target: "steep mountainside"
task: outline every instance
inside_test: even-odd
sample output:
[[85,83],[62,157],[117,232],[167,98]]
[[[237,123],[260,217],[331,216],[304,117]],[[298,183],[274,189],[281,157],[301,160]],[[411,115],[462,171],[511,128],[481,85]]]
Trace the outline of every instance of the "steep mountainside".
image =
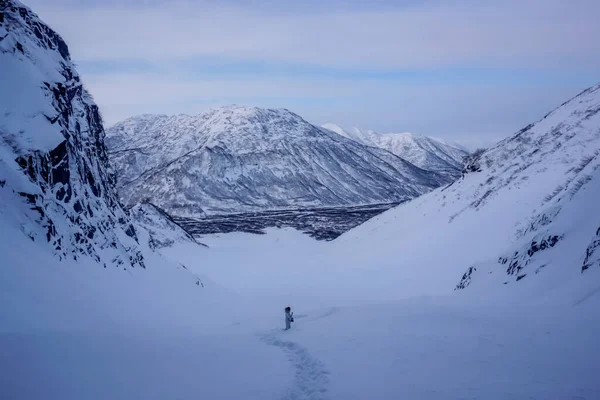
[[148,246],[152,249],[159,249],[171,246],[175,244],[188,243],[192,243],[199,244],[192,236],[167,214],[161,209],[150,203],[140,203],[130,210],[133,219],[136,225],[148,232]]
[[347,131],[332,123],[329,123],[322,126],[340,135],[366,145],[381,148],[391,152],[404,159],[425,170],[434,171],[453,178],[460,176],[460,171],[463,165],[464,158],[469,154],[465,149],[450,145],[429,137],[417,135],[409,133],[386,133],[384,134],[369,130],[364,131],[357,128],[353,128]]
[[120,195],[125,203],[131,205],[148,200],[175,216],[198,216],[204,213],[255,211],[296,207],[343,206],[397,202],[412,198],[450,181],[447,176],[422,169],[384,150],[366,146],[310,124],[291,111],[231,106],[211,110],[195,116],[144,115],[126,120],[109,129],[107,142],[111,158],[118,170]]
[[597,265],[600,185],[600,84],[583,92],[544,117],[486,151],[471,158],[460,179],[447,187],[439,189],[387,212],[343,235],[336,243],[352,255],[358,265],[378,256],[380,268],[390,268],[400,275],[411,275],[411,285],[405,290],[448,290],[455,287],[464,288],[476,282],[503,283],[535,281],[557,284],[561,281],[578,278],[581,273]]
[[19,228],[34,241],[48,241],[59,258],[77,259],[81,255],[87,255],[105,264],[144,266],[135,231],[128,216],[120,206],[114,189],[115,177],[109,166],[104,140],[104,132],[98,108],[84,88],[70,58],[68,48],[64,41],[29,9],[16,0],[0,1],[0,74],[2,78],[0,97],[0,195],[4,216],[12,214],[20,219]]

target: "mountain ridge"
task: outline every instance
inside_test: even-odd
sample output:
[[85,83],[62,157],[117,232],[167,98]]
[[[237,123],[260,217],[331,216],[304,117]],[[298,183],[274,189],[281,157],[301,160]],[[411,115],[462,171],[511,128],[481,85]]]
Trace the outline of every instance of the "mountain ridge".
[[[427,281],[434,272],[420,271],[419,266],[445,265],[445,269],[435,268],[441,290],[450,288],[478,290],[499,284],[529,285],[535,290],[544,285],[556,285],[562,280],[577,280],[581,273],[597,265],[599,217],[596,204],[600,189],[600,84],[596,84],[578,94],[544,116],[486,150],[471,155],[461,177],[450,185],[433,191],[387,212],[344,234],[334,242],[364,251],[367,258],[373,251],[384,253],[391,261],[411,270],[417,280]],[[374,250],[361,249],[360,240],[367,234],[377,238]],[[404,243],[399,252],[384,247],[391,241]],[[426,237],[428,242],[427,251],[420,249]],[[403,226],[391,224],[391,220],[403,221]],[[402,251],[406,245],[412,252]]]
[[407,132],[399,133],[380,133],[370,130],[364,131],[358,128],[353,128],[349,130],[345,130],[338,125],[332,123],[328,123],[321,126],[342,136],[366,145],[387,150],[423,169],[442,172],[451,178],[459,177],[464,158],[470,154],[464,149],[430,137]]
[[177,216],[196,216],[205,212],[213,213],[277,209],[294,207],[335,206],[390,203],[404,201],[448,182],[452,179],[434,171],[426,171],[384,150],[366,146],[309,123],[301,117],[286,109],[265,109],[241,106],[228,106],[210,109],[194,116],[183,114],[169,116],[148,114],[127,119],[109,129],[107,140],[111,157],[119,172],[121,198],[128,206],[147,199]]

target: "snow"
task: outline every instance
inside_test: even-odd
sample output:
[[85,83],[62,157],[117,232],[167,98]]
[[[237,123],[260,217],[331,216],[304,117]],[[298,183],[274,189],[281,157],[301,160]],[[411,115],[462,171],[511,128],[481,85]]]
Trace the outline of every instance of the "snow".
[[[147,269],[101,268],[90,260],[58,262],[44,245],[33,243],[23,234],[14,234],[13,217],[3,214],[0,248],[3,259],[0,280],[1,347],[0,367],[3,371],[0,397],[15,399],[44,398],[79,399],[179,398],[252,399],[333,399],[396,398],[443,399],[450,398],[523,399],[598,398],[600,389],[596,376],[600,363],[594,344],[600,329],[596,310],[600,304],[600,273],[596,268],[555,288],[527,278],[512,286],[477,285],[449,295],[397,299],[394,285],[379,285],[391,275],[378,277],[375,271],[365,271],[358,287],[353,278],[353,253],[337,254],[336,265],[325,265],[332,243],[318,242],[292,230],[271,230],[265,235],[234,234],[204,237],[208,249],[186,241],[161,250],[162,255],[145,250]],[[296,320],[291,331],[281,332],[284,305],[292,305]],[[203,286],[197,286],[191,274],[202,274]],[[177,268],[180,261],[189,269]],[[380,238],[370,237],[371,244]]]
[[[35,240],[52,242],[55,254],[60,257],[76,259],[79,254],[88,254],[105,263],[124,263],[143,267],[143,256],[137,251],[135,233],[125,212],[118,203],[103,141],[104,133],[97,107],[82,85],[63,40],[30,10],[17,1],[1,3],[1,26],[7,33],[0,41],[0,65],[5,88],[0,95],[0,174],[4,191],[0,196],[2,200],[11,199],[5,203],[6,211],[16,206],[23,215],[19,230]],[[27,199],[28,207],[17,204]]]
[[[99,213],[85,220],[105,231],[92,243],[99,252],[75,252],[76,257],[60,257],[52,241],[40,240],[49,233],[19,191],[37,195],[43,191],[38,180],[26,178],[13,162],[18,151],[3,141],[0,149],[0,399],[32,399],[372,399],[600,399],[598,339],[600,332],[600,269],[597,264],[597,244],[600,228],[597,200],[600,196],[600,86],[596,86],[472,160],[479,172],[469,171],[458,181],[387,212],[331,242],[318,242],[292,229],[269,229],[265,235],[231,234],[191,238],[152,204],[137,205],[131,212],[136,234],[124,239],[123,227],[104,223],[112,219],[131,219],[109,196],[87,198]],[[65,206],[52,214],[58,234],[67,239],[77,233],[70,202],[58,203]],[[74,145],[72,171],[90,161],[89,154]],[[283,307],[291,305],[295,319],[292,330],[283,332]],[[142,253],[145,268],[134,268],[135,263],[110,262],[117,257],[133,257]],[[71,184],[80,190],[92,187],[80,174],[71,174]],[[473,271],[468,284],[463,290],[453,290],[466,270]],[[91,115],[77,110],[90,99],[78,99],[72,121]],[[540,247],[542,237],[559,237],[552,246]],[[94,170],[99,178],[108,173],[102,162]],[[14,132],[19,139],[35,138],[32,132]],[[254,117],[255,110],[243,109],[242,118]],[[20,3],[11,0],[0,6],[21,7]],[[101,245],[112,240],[123,241],[121,246]],[[43,150],[44,140],[35,141],[36,150]],[[107,178],[101,188],[111,191]]]
[[[277,393],[282,391],[292,372],[286,365],[283,355],[275,349],[263,345],[251,334],[234,326],[236,313],[222,308],[215,303],[219,298],[209,280],[204,280],[205,287],[197,287],[184,269],[176,270],[164,260],[148,260],[147,271],[101,268],[93,262],[60,263],[42,249],[32,249],[32,244],[2,236],[3,267],[0,274],[1,319],[0,340],[3,350],[0,360],[2,372],[0,397],[7,399],[58,398],[62,399],[195,398],[200,394],[209,398],[275,398]],[[12,259],[10,249],[30,250]],[[228,376],[239,377],[232,386],[225,384]],[[236,298],[228,295],[229,302]]]
[[401,133],[380,133],[370,130],[364,131],[355,127],[347,131],[334,123],[328,123],[321,126],[324,128],[362,144],[384,149],[408,161],[422,169],[444,173],[451,177],[457,177],[463,164],[463,159],[470,153],[459,145],[454,145],[444,141],[407,132]]
[[300,320],[290,339],[311,350],[329,368],[331,381],[328,393],[330,398],[396,398],[400,397],[426,399],[469,398],[503,399],[552,398],[568,398],[572,395],[590,399],[598,396],[598,387],[593,376],[598,364],[583,346],[569,338],[577,337],[580,341],[592,343],[594,335],[578,333],[583,324],[597,333],[597,322],[587,314],[594,309],[590,304],[587,308],[562,310],[537,308],[533,309],[501,310],[452,304],[452,299],[443,299],[443,303],[419,301],[336,310],[329,316],[313,321]]
[[[598,398],[600,388],[596,376],[600,361],[593,349],[600,327],[596,311],[600,303],[599,271],[591,271],[595,281],[595,288],[588,279],[564,286],[545,301],[523,302],[528,296],[527,287],[514,285],[508,292],[484,298],[477,292],[460,292],[445,297],[426,297],[350,306],[332,300],[329,304],[310,309],[312,292],[291,303],[296,318],[291,331],[281,332],[284,302],[266,301],[238,288],[242,294],[224,292],[208,278],[201,289],[185,278],[187,270],[174,270],[167,259],[148,259],[146,271],[97,268],[92,262],[58,263],[43,249],[32,250],[33,243],[15,234],[12,239],[3,237],[0,249],[5,256],[12,249],[31,250],[9,259],[0,273],[1,304],[18,306],[0,307],[2,322],[0,367],[3,371],[0,393],[1,398],[121,399],[150,398],[280,399],[285,398],[310,399],[416,398],[428,400],[454,398],[525,399]],[[290,251],[296,244],[292,232],[272,232],[246,240],[241,236],[208,238],[212,249],[187,248],[187,257],[198,261],[187,268],[224,278],[228,259],[217,265],[202,257],[221,245],[231,252],[257,246],[264,251],[261,261],[267,272],[283,266],[282,259],[263,250],[275,248],[275,242]],[[258,270],[252,280],[275,294],[289,290],[269,274]],[[353,288],[345,286],[345,276],[335,273],[336,286],[328,289],[349,300]],[[310,278],[299,272],[287,279],[300,285],[308,285]],[[328,244],[306,241],[304,250]],[[374,288],[366,276],[363,285]]]
[[[196,217],[203,214],[220,214],[308,207],[331,207],[400,202],[450,182],[453,178],[444,171],[424,170],[384,150],[364,145],[313,125],[286,109],[264,109],[255,107],[228,106],[209,110],[197,115],[149,116],[132,117],[115,125],[107,131],[107,146],[119,176],[119,190],[122,201],[129,206],[149,200],[172,215],[180,217]],[[459,173],[459,168],[452,167],[453,177]]]
[[[2,71],[1,82],[3,90],[6,95],[0,97],[0,134],[3,141],[9,144],[17,154],[24,154],[32,150],[51,150],[64,139],[59,126],[51,124],[47,118],[54,118],[57,112],[52,106],[51,100],[42,89],[42,82],[57,82],[66,83],[66,79],[60,74],[61,56],[56,52],[37,45],[32,38],[25,34],[27,27],[21,26],[14,26],[8,31],[3,25],[0,29],[5,31],[0,42],[0,71]],[[23,53],[13,53],[13,48],[18,44],[23,48]]]
[[[4,77],[11,77],[11,79],[2,79],[3,90],[11,96],[0,96],[0,130],[3,141],[9,142],[18,154],[24,154],[32,150],[53,150],[64,138],[58,126],[53,126],[46,117],[54,117],[56,112],[51,106],[49,100],[35,83],[39,82],[46,77],[40,75],[31,65],[0,51],[0,69]],[[31,80],[32,76],[39,76],[38,80]]]
[[[3,356],[4,360],[18,360],[16,364],[4,365],[6,373],[0,379],[4,399],[162,399],[169,398],[184,399],[199,398],[222,399],[263,399],[274,398],[283,391],[294,369],[287,367],[284,357],[277,349],[258,344],[255,338],[249,335],[189,336],[181,337],[177,336],[156,338],[152,335],[128,336],[104,334],[51,333],[47,334],[14,334],[3,337],[2,343],[7,349]],[[241,377],[233,384],[225,384],[226,376]]]

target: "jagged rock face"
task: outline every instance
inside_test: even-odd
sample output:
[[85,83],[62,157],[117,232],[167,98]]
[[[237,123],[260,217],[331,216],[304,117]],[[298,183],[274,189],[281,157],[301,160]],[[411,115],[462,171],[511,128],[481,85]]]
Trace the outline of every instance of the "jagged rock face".
[[475,172],[481,172],[481,166],[480,159],[485,151],[484,149],[478,149],[473,153],[469,155],[464,158],[464,164],[461,173],[462,177],[463,176],[468,173]]
[[343,136],[363,144],[380,148],[387,150],[423,169],[436,172],[453,179],[459,177],[464,163],[464,159],[470,154],[467,150],[440,141],[429,137],[407,133],[380,133],[370,130],[364,131],[355,127],[346,131],[337,125],[329,123],[322,126],[342,136]]
[[120,196],[127,205],[149,200],[172,215],[193,217],[205,213],[221,213],[302,207],[323,207],[400,202],[418,196],[449,181],[447,177],[437,173],[424,170],[386,151],[366,146],[310,124],[291,111],[232,106],[215,109],[196,116],[179,115],[175,116],[149,115],[134,117],[119,123],[107,131],[110,156],[118,171]]
[[136,233],[127,215],[120,205],[114,189],[116,175],[110,170],[104,140],[105,135],[98,108],[84,88],[71,60],[66,43],[29,9],[16,0],[0,1],[0,69],[3,79],[3,88],[0,94],[0,171],[3,189],[17,193],[30,204],[32,220],[44,227],[45,236],[33,227],[22,227],[33,240],[48,240],[58,256],[76,258],[81,255],[90,256],[98,261],[111,260],[113,264],[127,266],[144,266],[142,256],[137,247]]

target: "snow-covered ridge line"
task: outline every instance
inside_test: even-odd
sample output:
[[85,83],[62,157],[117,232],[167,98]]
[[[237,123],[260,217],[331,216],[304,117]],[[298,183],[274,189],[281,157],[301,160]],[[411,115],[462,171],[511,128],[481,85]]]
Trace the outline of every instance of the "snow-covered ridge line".
[[326,123],[322,127],[345,137],[366,145],[381,148],[389,151],[423,169],[440,172],[454,178],[458,177],[463,166],[465,157],[470,154],[467,150],[459,146],[452,145],[440,140],[429,137],[406,132],[402,133],[380,133],[370,130],[364,131],[358,128],[346,130],[333,123]]
[[146,115],[130,118],[112,127],[108,132],[109,155],[118,169],[120,196],[128,206],[148,200],[174,216],[195,217],[205,214],[247,212],[304,207],[334,207],[401,202],[419,195],[454,179],[436,171],[426,171],[384,150],[363,145],[311,124],[287,109],[264,109],[253,107],[228,106],[212,109],[197,115]]
[[[547,115],[490,148],[470,156],[460,178],[453,183],[401,205],[346,233],[336,240],[338,246],[352,254],[358,264],[369,262],[369,257],[378,257],[379,266],[398,273],[398,280],[411,275],[413,285],[398,290],[418,294],[419,287],[428,292],[434,286],[439,290],[448,290],[502,284],[536,285],[531,281],[545,281],[580,279],[582,267],[596,265],[598,218],[597,200],[600,196],[600,85],[594,85]],[[364,237],[371,237],[367,244]]]
[[[593,200],[595,189],[589,189],[590,193],[585,193],[588,185],[597,186],[600,179],[600,127],[597,116],[600,111],[600,84],[585,90],[545,116],[537,122],[526,127],[481,155],[482,165],[495,171],[493,165],[499,153],[506,159],[507,147],[515,150],[514,143],[518,143],[515,154],[527,154],[524,165],[512,164],[502,172],[513,170],[511,178],[502,184],[508,184],[519,174],[537,164],[545,161],[547,156],[565,151],[567,157],[563,157],[563,163],[570,167],[565,169],[564,175],[558,175],[554,178],[560,182],[551,192],[541,199],[542,211],[535,213],[527,224],[523,224],[516,231],[516,243],[524,243],[514,247],[499,258],[498,263],[506,266],[506,275],[515,275],[517,281],[526,277],[529,272],[539,274],[552,260],[551,256],[540,256],[536,253],[548,251],[556,246],[560,248],[562,241],[567,238],[574,242],[572,228],[566,228],[576,215],[587,207],[576,206],[572,203],[589,205]],[[593,239],[586,251],[581,270],[583,272],[594,264],[593,258],[597,244]],[[476,268],[470,266],[457,288],[463,288],[469,285]],[[536,131],[540,132],[539,126],[545,124],[549,121],[547,131],[532,141]],[[586,147],[580,151],[574,151],[568,147],[578,148],[580,146]],[[524,149],[527,144],[535,144],[532,150]],[[485,193],[493,193],[492,189]],[[583,226],[577,226],[578,231]],[[553,117],[559,121],[552,121]]]

